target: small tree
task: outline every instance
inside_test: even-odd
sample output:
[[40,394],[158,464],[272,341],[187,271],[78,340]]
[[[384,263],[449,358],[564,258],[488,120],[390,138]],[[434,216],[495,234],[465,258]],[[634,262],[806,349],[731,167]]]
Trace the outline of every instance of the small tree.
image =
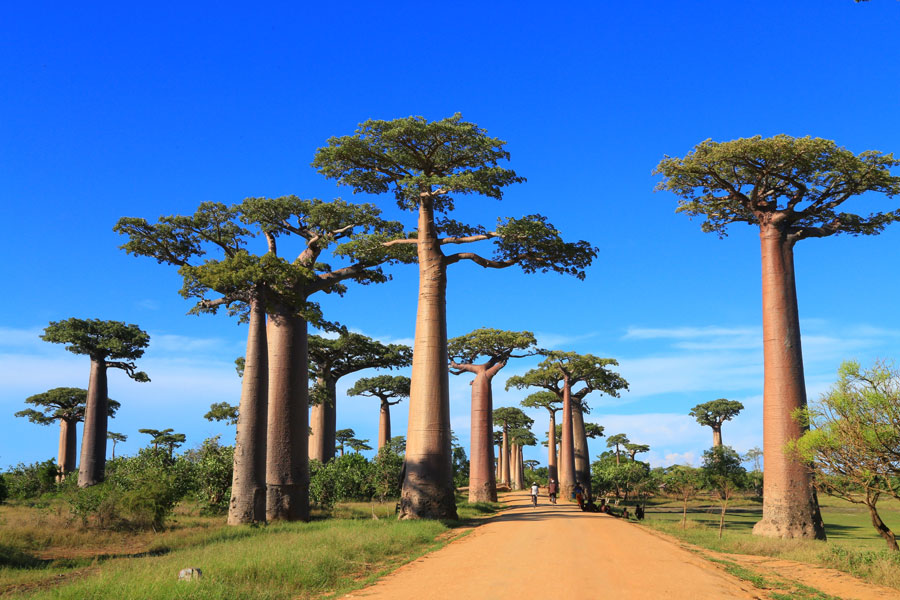
[[108,368],[122,369],[131,379],[140,382],[150,382],[149,377],[143,371],[137,371],[134,361],[142,356],[149,343],[149,335],[136,325],[115,321],[71,318],[65,321],[51,322],[41,337],[44,341],[66,344],[65,349],[75,354],[89,356],[91,365],[84,414],[84,427],[79,470],[78,485],[83,488],[103,481],[105,472],[107,429],[109,415],[107,373]]
[[900,193],[900,177],[891,175],[891,169],[900,164],[892,155],[870,150],[856,155],[829,140],[778,135],[767,139],[756,137],[721,143],[706,139],[683,158],[665,157],[654,171],[664,176],[657,189],[670,191],[679,197],[677,212],[704,218],[702,229],[724,237],[729,224],[741,221],[759,228],[763,279],[762,283],[764,360],[764,446],[766,470],[762,520],[754,526],[754,534],[778,537],[825,538],[824,526],[806,466],[784,453],[787,444],[804,434],[801,425],[792,421],[792,412],[806,406],[806,398],[794,264],[794,246],[798,241],[840,234],[869,235],[880,233],[887,224],[900,219],[900,211],[861,215],[839,212],[841,204],[856,196],[873,197],[872,191],[890,197]]
[[372,450],[372,446],[368,445],[369,439],[362,439],[352,438],[348,440],[347,439],[346,444],[357,454],[364,450]]
[[813,426],[790,449],[809,466],[817,486],[827,493],[867,507],[873,526],[891,550],[898,551],[896,535],[881,519],[876,507],[881,494],[900,498],[900,370],[884,363],[877,363],[870,369],[863,370],[857,362],[845,362],[840,366],[838,382],[814,405],[796,415],[804,424]]
[[391,430],[390,407],[397,404],[409,396],[410,378],[403,376],[380,375],[375,377],[359,379],[347,392],[348,396],[361,396],[374,397],[380,399],[380,413],[378,447],[379,452],[391,439]]
[[114,461],[115,457],[115,450],[117,443],[122,443],[127,442],[128,436],[124,434],[109,431],[107,434],[107,439],[112,441],[111,457]]
[[700,425],[710,427],[713,432],[713,446],[722,446],[722,426],[725,421],[730,420],[744,409],[743,403],[720,398],[715,400],[700,404],[692,408],[689,414],[694,417]]
[[229,425],[237,425],[239,417],[239,407],[225,402],[210,404],[210,409],[203,417],[212,422],[225,422]]
[[728,503],[744,485],[746,471],[741,464],[740,456],[731,448],[727,446],[716,446],[704,452],[702,470],[705,486],[713,492],[720,501],[721,507],[719,530],[719,538],[722,537],[726,512]]
[[635,456],[640,453],[645,453],[650,451],[650,445],[640,444],[627,443],[625,445],[625,449],[629,456],[632,461],[635,461]]
[[753,462],[753,472],[761,472],[761,459],[763,458],[763,454],[762,450],[757,447],[753,447],[746,452],[742,459],[745,462]]
[[630,442],[625,433],[620,433],[608,437],[606,442],[607,448],[614,448],[614,451],[616,459],[616,465],[620,464],[620,447],[626,447]]
[[[24,402],[42,409],[38,410],[29,408],[15,413],[16,417],[26,417],[29,421],[41,425],[50,425],[58,420],[60,425],[58,464],[61,478],[76,469],[77,423],[83,421],[87,394],[87,390],[79,388],[54,388],[43,393],[28,397]],[[107,398],[107,417],[112,418],[121,405],[116,401]]]
[[348,428],[346,429],[337,430],[335,436],[336,444],[341,456],[344,456],[344,446],[354,439],[355,439],[355,434],[354,429]]
[[668,469],[663,477],[663,483],[666,493],[674,496],[680,499],[683,503],[683,515],[681,523],[682,530],[686,524],[687,503],[695,497],[704,485],[702,474],[699,470],[687,465],[678,465]]
[[174,450],[182,445],[186,440],[185,434],[181,433],[175,433],[173,428],[169,428],[162,430],[158,430],[147,428],[137,430],[141,433],[149,435],[155,451],[161,446],[165,448],[169,461],[173,460],[174,456]]

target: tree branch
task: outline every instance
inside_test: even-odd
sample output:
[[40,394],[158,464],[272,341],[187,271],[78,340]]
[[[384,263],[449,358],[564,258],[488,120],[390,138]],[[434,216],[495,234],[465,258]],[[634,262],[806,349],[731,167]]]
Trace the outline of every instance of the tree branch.
[[451,237],[439,239],[438,241],[440,245],[449,244],[460,244],[476,242],[498,237],[501,236],[495,232],[488,232],[490,233],[470,236],[458,237]]
[[458,253],[450,255],[445,258],[446,264],[453,264],[462,260],[470,260],[485,268],[498,268],[496,269],[506,268],[515,265],[521,257],[500,261],[485,258],[475,253]]

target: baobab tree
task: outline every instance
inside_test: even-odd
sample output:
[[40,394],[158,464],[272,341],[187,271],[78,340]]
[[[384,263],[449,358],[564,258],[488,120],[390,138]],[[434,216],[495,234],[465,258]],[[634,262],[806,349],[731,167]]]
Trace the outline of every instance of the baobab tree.
[[[15,413],[15,417],[24,417],[34,423],[41,425],[50,425],[58,420],[60,427],[60,432],[58,448],[58,465],[61,479],[76,469],[77,435],[77,423],[84,421],[87,390],[80,388],[59,387],[51,389],[43,393],[34,395],[25,399],[25,403],[40,408],[40,410],[29,408]],[[107,399],[107,418],[113,418],[120,405],[116,400]]]
[[577,481],[581,482],[590,494],[590,462],[583,413],[589,410],[584,398],[595,390],[617,398],[620,390],[629,388],[626,380],[607,367],[619,365],[616,360],[597,357],[589,354],[582,355],[572,352],[548,351],[544,361],[523,375],[510,377],[506,384],[507,389],[513,387],[520,389],[531,387],[539,387],[552,392],[562,401],[562,431],[558,461],[558,467],[561,497],[569,498]]
[[124,434],[110,431],[108,431],[107,435],[107,439],[112,442],[111,459],[115,460],[115,451],[117,443],[122,443],[127,442],[128,436]]
[[397,404],[409,396],[410,384],[410,378],[403,376],[380,375],[375,377],[359,379],[347,392],[348,396],[361,396],[374,397],[380,399],[380,408],[378,452],[391,441],[391,432],[390,407]]
[[744,408],[743,404],[739,402],[722,398],[699,404],[690,410],[689,414],[694,417],[700,425],[711,427],[713,434],[713,446],[718,447],[723,445],[722,440],[722,426],[725,421],[730,420],[739,414]]
[[491,382],[494,376],[506,365],[510,358],[519,358],[533,355],[536,351],[534,334],[526,331],[519,332],[482,328],[462,336],[448,340],[449,367],[452,374],[472,373],[476,376],[472,382],[471,409],[469,492],[468,496],[469,502],[489,502],[497,500],[496,482],[493,476],[493,414]]
[[620,449],[625,447],[630,441],[624,432],[607,437],[606,444],[608,448],[614,448],[617,467],[620,463]]
[[167,428],[163,430],[158,430],[150,428],[143,428],[138,430],[139,433],[147,434],[151,436],[151,442],[155,451],[161,446],[165,448],[171,461],[174,457],[174,450],[182,445],[186,440],[186,435],[182,433],[175,433],[173,428]]
[[890,170],[900,164],[892,155],[870,150],[856,155],[832,141],[818,138],[779,135],[769,138],[754,137],[721,143],[706,139],[683,158],[664,157],[654,171],[664,177],[656,189],[671,191],[679,197],[677,212],[703,217],[702,230],[725,237],[728,224],[740,222],[759,227],[762,269],[764,361],[764,408],[763,427],[766,470],[762,520],[754,526],[754,534],[786,538],[826,538],[814,489],[805,465],[785,452],[785,446],[802,435],[804,426],[792,420],[791,414],[806,407],[806,398],[793,256],[795,244],[800,240],[842,234],[879,234],[887,224],[900,219],[900,211],[870,213],[868,217],[839,211],[841,204],[853,197],[876,191],[890,198],[900,192],[900,177],[892,175]]
[[529,429],[534,422],[523,411],[514,407],[501,407],[494,410],[492,414],[494,426],[500,428],[501,438],[500,465],[500,483],[512,487],[514,470],[512,463],[513,458],[509,433],[513,429]]
[[[556,420],[556,412],[562,408],[560,398],[554,393],[548,390],[544,390],[531,394],[519,403],[520,405],[527,408],[543,408],[547,410],[549,414],[548,441],[547,445],[548,449],[548,475],[549,479],[558,480],[557,457],[557,445],[558,441],[555,438],[555,433],[557,429]],[[549,442],[553,439],[553,443]]]
[[[328,146],[319,149],[312,164],[323,174],[361,193],[393,193],[401,209],[417,213],[417,226],[414,234],[388,243],[416,249],[419,272],[419,293],[415,337],[406,460],[400,505],[400,518],[456,518],[449,428],[449,387],[446,312],[447,266],[467,260],[485,268],[506,268],[518,264],[526,273],[552,271],[582,277],[597,251],[586,242],[566,243],[545,217],[537,215],[499,220],[494,230],[439,216],[453,211],[457,196],[476,194],[500,200],[505,186],[525,180],[513,171],[499,165],[510,158],[503,141],[490,137],[477,125],[462,121],[460,114],[432,123],[419,116],[388,121],[372,120],[362,123],[353,135],[329,139]],[[490,240],[495,242],[492,259],[471,251],[444,254],[444,246],[475,243]]]
[[311,396],[312,404],[310,423],[312,431],[309,440],[309,457],[324,463],[335,457],[335,441],[337,400],[336,385],[341,377],[369,368],[385,368],[390,369],[410,366],[412,355],[410,347],[400,344],[385,344],[364,335],[343,330],[337,338],[331,339],[315,335],[309,336],[309,377],[316,382]]
[[45,329],[41,339],[48,342],[66,344],[65,349],[75,354],[86,355],[90,358],[90,374],[85,403],[83,431],[78,481],[79,487],[87,487],[102,482],[105,474],[107,426],[109,416],[107,372],[109,368],[121,369],[130,378],[138,382],[150,382],[148,374],[137,370],[134,361],[141,357],[150,340],[149,335],[136,325],[115,321],[70,318],[64,321],[51,322]]
[[512,476],[512,490],[519,490],[524,489],[524,466],[523,447],[536,445],[537,440],[534,435],[528,428],[531,424],[530,422],[527,426],[514,428],[509,431],[511,472]]
[[335,439],[337,445],[336,450],[340,451],[340,456],[344,456],[344,447],[349,444],[353,440],[355,440],[355,431],[351,428],[345,428],[347,429],[336,430]]
[[625,443],[625,449],[633,463],[637,454],[641,453],[645,453],[650,451],[650,446],[645,444]]
[[[114,230],[129,237],[125,251],[179,267],[184,280],[181,295],[198,300],[192,313],[215,312],[223,305],[249,323],[234,459],[234,476],[228,522],[234,524],[276,520],[307,520],[309,515],[308,490],[308,378],[307,322],[327,326],[317,305],[308,298],[319,292],[344,293],[344,282],[375,283],[388,280],[380,265],[405,260],[403,253],[384,246],[386,240],[404,236],[401,224],[382,220],[378,209],[370,204],[355,205],[338,200],[327,202],[287,196],[279,198],[250,198],[230,207],[217,203],[202,203],[194,215],[163,217],[154,225],[141,218],[121,218]],[[278,256],[279,237],[300,240],[301,251],[292,261]],[[352,263],[335,269],[318,259],[325,250]],[[265,240],[262,254],[251,254],[245,247],[260,234]],[[207,251],[215,251],[221,258],[206,258]]]

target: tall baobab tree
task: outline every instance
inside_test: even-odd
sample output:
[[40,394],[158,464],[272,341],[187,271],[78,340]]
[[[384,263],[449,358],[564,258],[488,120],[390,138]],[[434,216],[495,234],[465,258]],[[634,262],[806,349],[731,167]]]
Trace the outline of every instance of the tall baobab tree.
[[[345,292],[344,282],[375,283],[388,280],[380,265],[413,259],[384,246],[385,241],[404,235],[399,223],[381,220],[379,209],[369,204],[355,205],[338,200],[327,202],[287,196],[279,198],[250,198],[230,207],[217,203],[202,203],[194,215],[162,217],[156,225],[141,218],[121,218],[114,230],[130,238],[123,248],[128,252],[179,267],[184,280],[182,296],[198,299],[193,313],[214,312],[224,306],[249,322],[234,458],[234,475],[228,521],[232,524],[277,520],[307,520],[309,515],[308,494],[308,379],[307,322],[325,326],[319,307],[308,299],[318,292]],[[301,250],[292,261],[278,255],[279,238],[299,239]],[[335,269],[318,260],[325,250],[352,263]],[[245,247],[260,234],[265,240],[262,254],[251,254]],[[221,258],[205,258],[207,251],[215,251]]]
[[115,460],[115,451],[117,443],[122,443],[127,442],[128,436],[124,434],[110,431],[108,431],[107,435],[107,439],[112,442],[111,459]]
[[892,155],[870,150],[857,155],[826,139],[777,135],[770,138],[755,137],[720,143],[707,139],[682,158],[665,157],[654,171],[664,177],[656,189],[669,191],[679,196],[677,212],[703,217],[702,230],[725,237],[728,224],[742,222],[759,228],[762,270],[764,361],[764,408],[763,427],[766,470],[762,519],[754,528],[754,534],[776,537],[826,539],[817,499],[805,464],[785,452],[786,445],[801,436],[805,427],[790,416],[806,406],[806,397],[794,265],[794,245],[801,240],[841,234],[879,234],[887,224],[900,219],[900,211],[874,213],[864,216],[839,211],[842,204],[851,198],[872,192],[892,197],[900,192],[900,177],[892,175],[890,170],[900,164]]
[[[419,272],[419,293],[414,350],[406,460],[400,505],[400,518],[456,518],[449,421],[449,387],[446,312],[447,266],[467,260],[485,268],[504,268],[519,264],[524,272],[553,271],[581,277],[597,252],[586,242],[566,243],[545,217],[538,215],[500,220],[494,230],[439,216],[453,211],[458,196],[477,194],[500,200],[505,186],[525,180],[513,171],[499,165],[510,158],[503,141],[490,137],[476,125],[462,121],[460,114],[432,123],[419,116],[388,121],[372,120],[362,123],[354,135],[329,139],[328,146],[318,149],[313,165],[323,174],[361,193],[393,193],[401,209],[417,213],[416,234],[389,242],[416,249]],[[495,241],[492,259],[470,251],[444,254],[443,246],[476,243],[489,240]]]
[[500,483],[509,485],[512,489],[514,469],[512,464],[513,454],[510,448],[510,439],[509,432],[515,429],[530,428],[533,422],[523,411],[514,407],[499,407],[493,411],[493,422],[495,427],[500,427],[501,433],[500,472],[501,470]]
[[554,393],[562,402],[562,432],[558,462],[558,467],[561,497],[569,498],[578,480],[590,491],[590,462],[583,413],[588,410],[585,397],[596,390],[617,398],[620,390],[629,388],[627,381],[608,367],[618,365],[616,360],[597,357],[589,354],[581,355],[573,352],[551,351],[546,353],[547,358],[536,367],[523,375],[510,377],[506,382],[507,389],[514,387],[520,389],[531,387],[539,387]]
[[369,378],[360,378],[347,392],[348,396],[365,396],[378,398],[380,402],[380,408],[378,452],[391,441],[391,432],[390,407],[397,404],[409,396],[410,384],[410,378],[403,376],[380,375]]
[[739,414],[744,408],[743,404],[739,402],[721,398],[709,402],[698,404],[690,410],[689,414],[694,417],[700,425],[711,427],[713,434],[713,446],[718,447],[723,445],[722,440],[722,425],[726,420],[730,420]]
[[630,442],[625,433],[619,433],[607,437],[606,444],[608,448],[614,448],[617,467],[620,463],[620,455],[621,449],[626,447]]
[[530,424],[522,427],[517,427],[509,431],[512,483],[512,490],[520,490],[525,488],[523,447],[536,445],[537,440],[533,433],[529,430]]
[[468,496],[469,502],[489,502],[497,500],[496,482],[493,476],[493,414],[491,382],[494,376],[506,365],[510,358],[518,358],[534,355],[536,342],[532,333],[525,331],[519,332],[482,328],[448,341],[449,367],[452,374],[472,373],[476,376],[472,382],[471,409],[469,492]]
[[557,429],[556,420],[556,413],[562,408],[560,398],[554,393],[548,390],[544,390],[531,394],[519,403],[526,408],[543,408],[548,411],[549,415],[548,440],[548,478],[558,481],[557,456],[557,443],[555,439],[555,433]]
[[385,368],[390,369],[410,366],[412,355],[411,348],[400,344],[385,344],[364,335],[343,330],[337,338],[331,339],[315,335],[309,336],[309,375],[316,383],[311,396],[312,404],[310,422],[309,457],[324,463],[335,457],[335,441],[337,400],[336,385],[341,377],[369,368]]
[[78,481],[79,487],[87,487],[99,483],[104,479],[106,458],[107,426],[109,414],[107,372],[110,367],[124,371],[129,378],[139,382],[150,382],[148,374],[137,370],[134,361],[142,356],[149,343],[149,335],[136,325],[115,321],[71,318],[65,321],[51,322],[41,337],[44,341],[67,344],[65,349],[75,354],[86,355],[90,358],[90,375],[85,404],[84,421]]
[[[60,427],[60,432],[58,448],[58,464],[61,479],[76,469],[77,437],[77,423],[84,420],[87,390],[80,388],[59,387],[51,389],[43,393],[34,395],[25,399],[25,403],[40,408],[40,411],[31,408],[16,412],[14,416],[27,418],[31,422],[41,425],[50,425],[58,420]],[[120,405],[117,401],[107,398],[107,418],[113,418]]]

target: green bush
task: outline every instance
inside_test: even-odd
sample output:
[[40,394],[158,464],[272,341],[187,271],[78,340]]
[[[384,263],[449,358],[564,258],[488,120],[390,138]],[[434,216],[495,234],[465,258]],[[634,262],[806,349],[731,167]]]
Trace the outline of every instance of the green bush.
[[52,459],[27,465],[20,463],[14,467],[5,475],[5,479],[9,497],[21,500],[35,499],[46,493],[57,491],[57,479],[59,472],[56,460]]
[[309,489],[310,503],[321,508],[330,508],[335,504],[334,479],[332,474],[328,469],[326,465],[315,459],[309,460],[310,478],[310,484]]
[[381,501],[391,498],[399,498],[402,484],[401,477],[404,458],[392,450],[389,446],[385,446],[379,452],[372,463],[370,471],[371,485],[374,496]]
[[234,447],[220,445],[218,435],[204,441],[200,448],[194,450],[190,450],[183,455],[183,459],[192,465],[190,470],[194,480],[193,487],[194,494],[201,505],[204,514],[225,514],[228,510],[232,480]]
[[1,473],[0,476],[0,504],[4,503],[8,496],[8,490],[6,481]]

